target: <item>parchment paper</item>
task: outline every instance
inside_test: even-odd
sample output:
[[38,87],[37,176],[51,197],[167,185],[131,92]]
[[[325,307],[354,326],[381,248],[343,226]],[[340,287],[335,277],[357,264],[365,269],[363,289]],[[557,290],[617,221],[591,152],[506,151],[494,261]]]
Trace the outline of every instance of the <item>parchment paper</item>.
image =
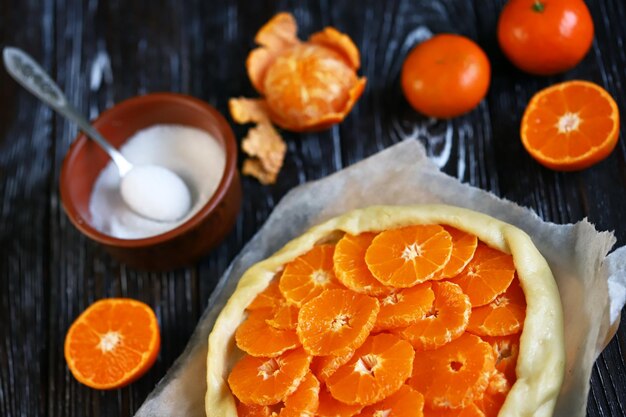
[[269,256],[293,238],[301,234],[313,225],[352,209],[377,204],[393,204],[442,203],[464,207],[485,213],[517,226],[527,232],[548,262],[557,281],[564,309],[566,356],[566,374],[555,412],[556,417],[585,417],[591,371],[594,361],[616,331],[621,311],[626,299],[626,246],[606,255],[616,241],[611,232],[599,232],[586,220],[573,224],[559,225],[542,221],[534,212],[479,189],[463,184],[441,172],[427,157],[421,144],[414,140],[407,140],[326,178],[299,186],[288,193],[276,207],[265,224],[244,248],[221,278],[186,349],[136,414],[140,417],[180,416],[185,417],[204,417],[204,397],[206,389],[206,365],[207,339],[217,315],[234,290],[241,275],[253,264]]

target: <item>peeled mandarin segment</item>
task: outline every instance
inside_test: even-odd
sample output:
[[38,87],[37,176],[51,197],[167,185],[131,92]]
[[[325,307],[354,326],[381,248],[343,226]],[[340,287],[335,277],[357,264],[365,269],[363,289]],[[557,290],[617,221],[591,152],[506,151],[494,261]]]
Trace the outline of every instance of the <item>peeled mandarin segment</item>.
[[233,368],[228,378],[228,383],[232,392],[241,402],[246,404],[269,405],[276,404],[281,401],[288,395],[295,391],[300,383],[307,373],[312,358],[302,349],[295,349],[275,358],[264,358],[247,355],[243,356]]
[[513,280],[515,273],[515,268],[512,256],[496,249],[492,249],[482,242],[479,242],[474,256],[464,270],[451,280],[462,288],[463,292],[469,296],[472,307],[478,307],[491,303],[500,294],[504,293]]
[[341,402],[332,397],[330,393],[324,388],[322,388],[319,395],[319,406],[316,415],[318,417],[351,417],[357,415],[364,406],[357,404],[349,405]]
[[269,325],[267,320],[273,318],[273,313],[265,309],[252,311],[247,319],[238,327],[235,333],[235,338],[237,346],[242,350],[252,356],[259,357],[275,357],[299,346],[300,342],[295,331],[291,330],[283,330],[277,329]]
[[377,403],[363,409],[358,417],[380,417],[384,416],[395,417],[423,417],[424,399],[422,394],[416,391],[407,385],[403,385],[397,392]]
[[443,269],[438,273],[435,279],[441,279],[453,277],[460,273],[470,261],[474,255],[477,246],[478,240],[476,236],[448,226],[445,227],[445,229],[450,235],[452,239],[452,251],[450,259]]
[[426,406],[425,405],[424,412],[424,417],[485,417],[485,415],[477,405],[471,402],[467,407],[456,409],[432,409]]
[[349,99],[349,92],[357,82],[357,76],[354,70],[347,65],[341,55],[333,50],[320,45],[304,43],[293,47],[278,55],[266,72],[264,83],[264,93],[274,122],[285,129],[297,131],[305,130],[314,126],[327,115],[336,113],[347,114],[350,109],[346,109]]
[[525,297],[517,279],[511,283],[507,290],[502,294],[496,297],[494,301],[487,305],[473,309],[470,318],[467,330],[468,332],[482,336],[504,336],[519,333],[522,329],[525,317],[526,305]]
[[434,300],[432,309],[426,312],[414,323],[403,329],[397,329],[397,334],[410,342],[417,351],[430,350],[438,348],[461,336],[467,327],[471,312],[471,305],[468,296],[464,294],[458,285],[445,281],[432,283],[432,289],[434,293]]
[[384,231],[376,236],[367,250],[365,260],[368,267],[376,279],[385,285],[400,288],[406,288],[426,281],[434,277],[437,272],[444,268],[450,258],[452,251],[452,242],[450,234],[438,225],[419,225]]
[[355,352],[349,352],[342,355],[337,355],[317,356],[313,358],[311,365],[311,369],[314,374],[320,381],[325,383],[328,378],[340,367],[349,361]]
[[491,375],[495,368],[495,361],[493,351],[490,345],[483,341],[477,336],[465,333],[457,339],[433,351],[416,352],[412,374],[408,384],[424,395],[427,406],[434,409],[439,408],[461,408],[466,407],[482,396],[486,389]]
[[280,279],[279,287],[281,292],[288,302],[300,306],[307,301],[322,293],[323,290],[340,287],[333,273],[333,259],[334,245],[320,245],[314,247],[308,252],[292,261],[287,264]]
[[475,401],[476,406],[481,410],[486,417],[497,417],[502,406],[511,387],[506,378],[502,373],[495,371],[491,377],[487,388],[483,396]]
[[380,303],[380,310],[377,317],[373,332],[404,327],[414,324],[426,315],[432,309],[435,297],[434,291],[432,289],[431,283],[427,282],[410,288],[395,290],[390,294],[379,299]]
[[353,291],[376,296],[390,293],[391,289],[375,279],[369,270],[365,261],[365,255],[367,250],[377,233],[363,233],[356,236],[348,234],[346,234],[340,239],[336,246],[333,258],[335,275],[342,284]]
[[522,119],[521,136],[524,147],[538,162],[550,168],[565,171],[585,168],[608,156],[617,143],[619,131],[619,111],[616,103],[609,93],[599,86],[589,82],[575,80],[554,85],[539,92],[531,99]]
[[495,355],[496,365],[496,370],[504,374],[511,385],[516,381],[516,370],[517,360],[519,353],[519,344],[520,334],[513,334],[515,335],[500,337],[491,337],[481,336],[483,340],[491,345]]
[[319,403],[320,384],[313,374],[309,371],[292,394],[286,397],[284,401],[284,407],[280,412],[279,417],[292,417],[313,416],[317,410]]
[[96,389],[109,389],[121,387],[137,379],[149,369],[157,358],[160,344],[160,337],[156,316],[149,306],[136,300],[119,298],[98,300],[84,311],[71,326],[66,336],[64,350],[66,360],[69,368],[73,375],[79,382]]
[[358,49],[353,42],[350,37],[342,33],[331,27],[327,27],[322,31],[313,34],[309,39],[309,43],[318,44],[334,50],[342,55],[348,65],[354,70],[358,70],[360,66],[360,54]]
[[350,404],[370,405],[378,402],[399,390],[411,373],[413,362],[414,351],[410,344],[396,336],[382,333],[378,335],[370,336],[356,352],[349,362],[341,367],[327,379],[327,386],[332,396],[343,403]]
[[343,355],[353,351],[363,343],[373,326],[380,307],[377,299],[347,290],[335,289],[326,291],[306,303],[301,307],[298,318],[297,333],[301,343],[307,352],[315,356],[336,355]]

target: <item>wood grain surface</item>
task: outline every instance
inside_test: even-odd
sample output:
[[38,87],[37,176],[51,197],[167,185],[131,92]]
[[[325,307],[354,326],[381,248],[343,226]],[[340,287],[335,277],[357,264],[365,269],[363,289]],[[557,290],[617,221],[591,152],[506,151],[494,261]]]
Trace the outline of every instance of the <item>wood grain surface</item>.
[[[0,416],[131,416],[185,346],[217,280],[240,249],[260,227],[279,199],[291,188],[303,182],[323,177],[404,139],[414,138],[425,144],[431,157],[444,171],[464,181],[533,209],[544,219],[559,223],[575,222],[587,216],[599,230],[614,230],[619,245],[626,244],[626,147],[622,139],[608,160],[579,173],[557,173],[540,167],[523,151],[518,132],[522,112],[532,93],[559,80],[581,78],[605,85],[622,109],[626,108],[626,25],[626,3],[622,0],[588,0],[597,30],[592,50],[579,67],[559,77],[539,78],[523,74],[505,60],[497,45],[495,27],[503,0],[284,1],[206,0],[181,1],[171,0],[140,1],[0,0],[0,46],[13,45],[27,50],[54,76],[72,103],[92,118],[121,100],[147,92],[168,91],[187,93],[211,103],[226,115],[228,97],[255,94],[245,74],[244,63],[256,30],[278,10],[293,11],[304,37],[330,24],[350,35],[362,51],[362,72],[368,79],[367,90],[349,117],[341,124],[321,133],[287,134],[288,154],[277,184],[268,188],[249,178],[243,180],[244,203],[235,228],[223,244],[195,266],[167,273],[141,273],[118,263],[71,225],[60,204],[58,181],[62,159],[77,132],[76,127],[50,111],[0,71],[0,285]],[[124,295],[145,301],[155,309],[162,331],[162,349],[154,367],[140,380],[123,389],[106,392],[94,391],[74,381],[63,359],[64,333],[79,313],[98,298]],[[473,38],[485,49],[493,65],[493,77],[488,97],[471,114],[448,121],[432,121],[412,111],[400,93],[399,74],[406,52],[433,33],[456,32]],[[597,362],[593,371],[588,416],[626,416],[626,321]],[[234,125],[235,134],[240,138],[246,130]]]

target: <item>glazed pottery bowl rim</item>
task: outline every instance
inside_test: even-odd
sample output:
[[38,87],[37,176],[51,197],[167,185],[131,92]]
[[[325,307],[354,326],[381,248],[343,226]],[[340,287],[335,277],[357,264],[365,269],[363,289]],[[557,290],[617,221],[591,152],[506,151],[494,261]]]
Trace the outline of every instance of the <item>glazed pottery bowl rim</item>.
[[[105,245],[123,248],[141,248],[156,245],[184,235],[198,226],[212,213],[223,199],[231,185],[236,172],[237,154],[237,149],[233,131],[223,115],[211,105],[197,98],[179,93],[159,92],[132,97],[122,101],[101,113],[96,119],[91,122],[96,129],[102,125],[108,123],[112,117],[146,101],[175,103],[187,107],[195,107],[202,112],[210,114],[215,120],[215,124],[223,138],[223,143],[226,161],[222,177],[214,193],[202,207],[192,217],[176,227],[160,234],[143,238],[133,239],[118,238],[99,231],[87,221],[76,221],[83,217],[70,196],[69,188],[71,180],[69,171],[72,160],[77,157],[77,150],[89,140],[80,130],[67,152],[63,161],[60,178],[60,192],[62,205],[70,220],[80,232],[97,242]],[[160,123],[156,120],[154,124]]]

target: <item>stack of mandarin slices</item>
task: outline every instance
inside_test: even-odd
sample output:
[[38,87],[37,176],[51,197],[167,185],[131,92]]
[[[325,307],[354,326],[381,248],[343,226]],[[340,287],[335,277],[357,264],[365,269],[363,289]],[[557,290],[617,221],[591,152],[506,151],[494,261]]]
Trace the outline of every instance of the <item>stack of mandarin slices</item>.
[[[362,416],[387,417],[399,416],[466,417],[497,416],[518,376],[516,370],[526,314],[526,299],[512,255],[490,246],[471,233],[445,224],[430,223],[409,225],[359,233],[336,231],[282,266],[262,291],[245,306],[245,319],[235,328],[234,339],[240,355],[227,372],[227,387],[234,397],[237,416],[260,416],[339,417]],[[207,414],[213,415],[207,402]]]

